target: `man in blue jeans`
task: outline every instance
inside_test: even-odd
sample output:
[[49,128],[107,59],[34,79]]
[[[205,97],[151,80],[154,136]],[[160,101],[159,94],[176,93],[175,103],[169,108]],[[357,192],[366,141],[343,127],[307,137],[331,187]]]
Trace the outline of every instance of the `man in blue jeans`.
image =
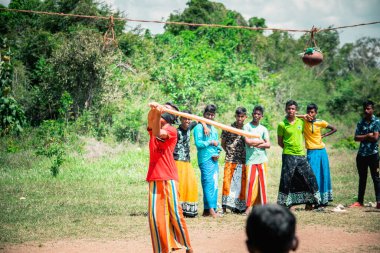
[[369,166],[371,175],[374,185],[377,204],[376,208],[380,210],[380,186],[379,163],[378,143],[380,126],[380,122],[378,118],[374,116],[374,102],[369,100],[363,103],[364,116],[362,120],[358,122],[355,134],[355,141],[360,142],[360,147],[356,159],[357,168],[359,176],[359,182],[358,197],[357,202],[353,203],[350,207],[361,207],[363,206],[368,170]]

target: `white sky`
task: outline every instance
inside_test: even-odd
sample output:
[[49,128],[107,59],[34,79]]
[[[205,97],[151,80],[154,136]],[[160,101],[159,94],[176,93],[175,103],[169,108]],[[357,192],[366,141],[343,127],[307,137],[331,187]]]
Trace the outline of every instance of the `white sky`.
[[[265,18],[267,26],[273,28],[310,29],[313,25],[319,28],[325,28],[332,24],[335,27],[376,21],[380,21],[380,0],[274,0],[214,0],[223,4],[229,9],[234,10],[242,14],[247,21],[251,17],[255,17]],[[166,20],[172,12],[176,10],[183,11],[186,7],[187,0],[97,0],[100,2],[111,4],[113,8],[124,12],[127,17],[133,19],[158,20]],[[364,36],[380,38],[380,24],[370,25],[344,29],[339,30],[341,43],[354,42],[359,38]],[[140,24],[142,28],[150,29],[154,34],[163,32],[163,25],[159,24],[128,22],[127,30]],[[7,5],[10,0],[0,0],[0,3]],[[303,33],[291,33],[299,37]]]

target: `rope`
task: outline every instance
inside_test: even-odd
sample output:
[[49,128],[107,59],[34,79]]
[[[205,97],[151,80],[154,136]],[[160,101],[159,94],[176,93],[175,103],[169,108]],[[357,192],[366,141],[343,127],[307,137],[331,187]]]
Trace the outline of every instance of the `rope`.
[[[134,22],[145,23],[154,23],[174,25],[182,25],[198,27],[206,27],[221,28],[236,29],[259,30],[284,31],[293,32],[314,33],[333,30],[342,29],[360,26],[371,25],[380,23],[380,21],[351,25],[344,26],[332,28],[319,29],[319,30],[313,27],[312,30],[300,29],[292,29],[270,28],[257,27],[237,26],[232,26],[216,24],[187,23],[185,22],[162,21],[152,20],[146,20],[123,18],[112,18],[115,20]],[[103,19],[105,20],[110,18],[103,16],[94,16],[74,14],[60,13],[39,11],[27,10],[12,9],[6,8],[0,8],[0,11],[16,12],[23,13],[30,13],[48,15],[62,16],[82,18],[99,19]]]

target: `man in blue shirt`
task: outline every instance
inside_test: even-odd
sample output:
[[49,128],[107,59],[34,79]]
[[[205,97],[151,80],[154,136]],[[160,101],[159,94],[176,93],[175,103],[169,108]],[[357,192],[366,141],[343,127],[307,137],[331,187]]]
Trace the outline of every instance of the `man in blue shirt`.
[[374,102],[369,100],[363,103],[364,116],[362,120],[358,122],[355,134],[355,141],[360,142],[360,145],[356,160],[357,167],[359,176],[359,181],[358,198],[356,202],[350,206],[353,207],[362,207],[363,205],[367,178],[368,168],[369,166],[371,175],[374,185],[377,204],[376,208],[380,210],[380,185],[379,164],[378,143],[380,126],[380,122],[378,118],[374,116]]

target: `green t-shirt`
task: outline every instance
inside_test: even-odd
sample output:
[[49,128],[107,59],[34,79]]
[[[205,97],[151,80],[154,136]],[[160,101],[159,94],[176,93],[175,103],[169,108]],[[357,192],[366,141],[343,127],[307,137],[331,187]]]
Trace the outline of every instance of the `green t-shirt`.
[[[267,155],[266,153],[266,149],[261,148],[251,147],[246,144],[245,146],[246,154],[246,164],[261,164],[268,161]],[[256,126],[250,123],[249,123],[245,125],[244,124],[243,130],[257,135],[260,136],[260,139],[267,140],[269,140],[269,134],[267,128],[261,125]]]
[[296,155],[305,155],[305,152],[303,144],[304,143],[303,134],[304,123],[302,119],[296,118],[293,124],[290,124],[288,120],[286,118],[281,122],[279,124],[277,130],[277,135],[283,137],[284,148],[283,149],[283,154]]

